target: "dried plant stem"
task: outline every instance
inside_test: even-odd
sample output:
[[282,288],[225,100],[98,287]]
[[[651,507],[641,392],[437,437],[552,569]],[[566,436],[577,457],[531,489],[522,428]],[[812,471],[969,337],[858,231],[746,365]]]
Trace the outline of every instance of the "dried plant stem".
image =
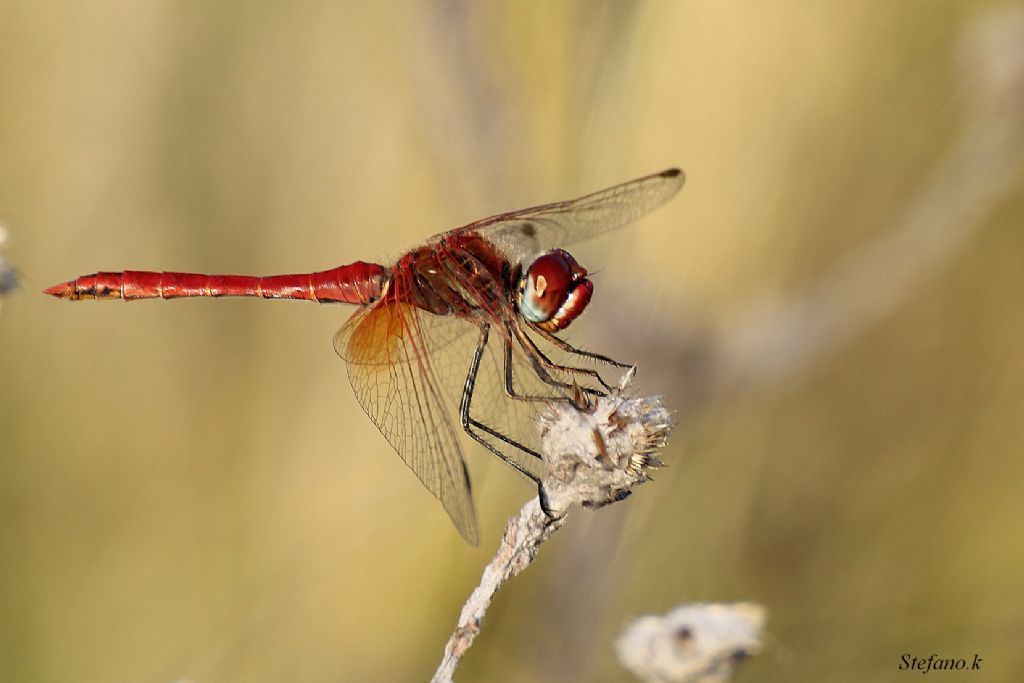
[[480,582],[463,606],[456,627],[445,648],[443,658],[432,680],[436,683],[450,682],[456,667],[480,631],[485,613],[499,587],[530,565],[542,544],[564,525],[568,511],[577,505],[594,508],[624,500],[635,486],[649,480],[649,470],[661,465],[652,453],[664,446],[669,430],[669,414],[656,397],[626,398],[621,394],[633,373],[629,373],[618,390],[585,406],[562,402],[550,406],[540,419],[541,451],[549,470],[544,486],[546,511],[538,498],[531,499],[507,524],[496,555],[484,570]]
[[475,588],[462,608],[456,628],[445,646],[443,659],[432,680],[436,683],[451,681],[455,668],[478,634],[486,611],[501,585],[524,570],[535,558],[541,544],[564,524],[566,517],[550,518],[542,511],[538,498],[534,498],[525,504],[517,515],[508,520],[500,545],[494,557],[484,570],[479,585]]

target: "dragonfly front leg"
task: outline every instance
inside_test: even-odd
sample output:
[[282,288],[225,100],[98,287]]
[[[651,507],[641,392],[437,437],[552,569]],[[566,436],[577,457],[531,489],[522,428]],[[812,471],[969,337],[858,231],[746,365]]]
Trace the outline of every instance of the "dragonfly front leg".
[[535,373],[542,382],[554,387],[567,390],[572,389],[572,385],[555,380],[544,367],[553,367],[551,363],[535,346],[531,348],[524,345],[520,336],[521,330],[511,325],[506,325],[507,336],[503,343],[504,355],[505,392],[508,397],[518,400],[542,402],[568,400],[566,396],[544,396],[519,394],[514,389],[512,356],[513,350],[510,338],[514,336],[529,359]]
[[[595,380],[604,388],[603,392],[587,387],[577,387],[584,393],[596,396],[604,396],[613,389],[607,384],[596,370],[571,366],[560,365],[553,362],[545,355],[525,331],[517,328],[514,333],[520,345],[530,358],[535,370],[542,381],[551,385],[569,389],[574,387],[562,382],[558,382],[551,378],[549,373],[543,370],[540,366],[572,375],[576,374],[590,377]],[[569,350],[574,348],[556,337],[551,335],[559,347],[565,349],[560,344],[564,344]],[[585,356],[598,355],[584,352]],[[603,359],[603,355],[597,357]]]
[[606,363],[613,366],[628,370],[635,366],[620,362],[606,356],[577,348],[566,342],[555,335],[531,323],[530,326],[546,340],[566,352]]
[[460,403],[460,420],[464,430],[475,440],[506,463],[541,486],[540,478],[503,453],[474,430],[478,429],[507,444],[541,460],[542,456],[534,450],[503,434],[483,423],[471,417],[470,411],[473,394],[480,364],[488,342],[490,324],[485,322],[480,325],[480,337],[478,341],[464,387]]

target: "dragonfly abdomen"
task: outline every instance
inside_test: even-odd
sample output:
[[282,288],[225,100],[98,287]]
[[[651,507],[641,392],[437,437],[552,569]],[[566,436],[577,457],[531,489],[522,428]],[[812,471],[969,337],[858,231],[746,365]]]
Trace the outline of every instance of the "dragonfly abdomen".
[[188,297],[259,297],[267,299],[299,299],[327,303],[344,303],[365,305],[375,301],[380,297],[387,271],[380,265],[360,261],[321,272],[269,276],[215,275],[192,273],[141,271],[103,272],[88,275],[45,289],[45,293],[61,298],[76,300],[85,298],[133,300],[151,298],[170,299]]

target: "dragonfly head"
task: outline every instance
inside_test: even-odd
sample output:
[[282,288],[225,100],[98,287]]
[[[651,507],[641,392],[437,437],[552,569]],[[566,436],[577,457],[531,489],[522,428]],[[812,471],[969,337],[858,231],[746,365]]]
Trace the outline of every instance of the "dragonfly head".
[[572,255],[561,249],[554,249],[538,256],[525,270],[519,278],[518,287],[518,309],[526,320],[549,332],[556,332],[566,327],[581,314],[592,296],[593,284],[586,278],[587,272]]

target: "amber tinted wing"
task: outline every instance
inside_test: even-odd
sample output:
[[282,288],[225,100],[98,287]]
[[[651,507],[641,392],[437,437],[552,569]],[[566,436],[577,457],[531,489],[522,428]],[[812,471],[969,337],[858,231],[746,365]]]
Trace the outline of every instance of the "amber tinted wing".
[[[468,474],[454,426],[445,404],[431,354],[423,350],[429,335],[425,334],[423,318],[430,315],[408,305],[383,300],[375,306],[357,311],[335,336],[335,350],[346,360],[350,380],[357,400],[388,441],[431,493],[438,498],[461,534],[473,545],[479,544],[479,534]],[[472,324],[453,320],[471,328]]]
[[571,244],[623,226],[643,216],[672,198],[682,188],[686,175],[679,169],[670,169],[650,175],[575,199],[538,206],[489,217],[452,231],[475,231],[498,246],[511,260],[517,261],[542,251]]

